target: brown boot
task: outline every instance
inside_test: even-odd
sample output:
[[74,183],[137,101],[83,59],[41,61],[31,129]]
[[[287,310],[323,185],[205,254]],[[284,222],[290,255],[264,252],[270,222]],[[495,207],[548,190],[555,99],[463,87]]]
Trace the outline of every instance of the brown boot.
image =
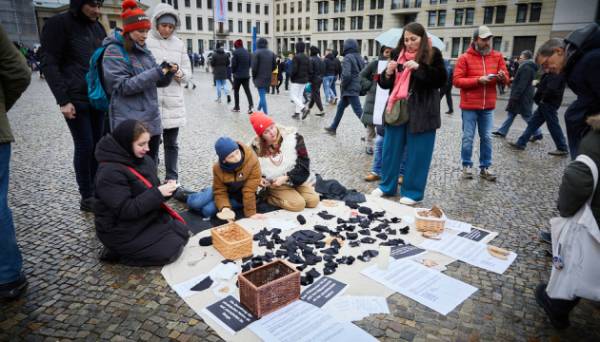
[[368,182],[371,182],[380,180],[380,176],[371,172],[366,176],[365,176],[364,180]]
[[398,184],[401,185],[403,184],[403,179],[405,178],[401,175],[402,176],[399,176],[398,180]]

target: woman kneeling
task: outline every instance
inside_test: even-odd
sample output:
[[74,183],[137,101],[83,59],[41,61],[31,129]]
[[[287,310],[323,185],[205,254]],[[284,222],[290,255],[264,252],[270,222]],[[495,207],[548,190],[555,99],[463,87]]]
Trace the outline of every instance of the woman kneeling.
[[94,209],[97,236],[106,248],[102,257],[106,260],[114,261],[133,266],[155,266],[167,264],[176,260],[181,253],[189,237],[189,233],[181,217],[164,203],[166,197],[170,197],[176,188],[174,180],[159,186],[155,162],[148,156],[150,136],[148,129],[143,123],[135,120],[125,120],[114,129],[112,133],[103,137],[97,145],[95,156],[99,163],[95,191],[97,200]]
[[276,125],[270,117],[261,112],[255,112],[250,117],[250,121],[257,135],[252,143],[252,147],[258,156],[263,177],[261,183],[261,187],[266,188],[267,202],[272,205],[291,211],[301,211],[307,208],[313,208],[317,206],[320,200],[312,185],[306,183],[310,173],[310,162],[303,137],[295,129]]

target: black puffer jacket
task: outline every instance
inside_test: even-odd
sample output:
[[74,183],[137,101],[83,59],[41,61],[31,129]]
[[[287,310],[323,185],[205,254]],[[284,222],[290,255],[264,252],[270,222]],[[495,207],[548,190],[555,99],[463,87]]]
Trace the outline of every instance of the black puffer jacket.
[[260,38],[257,43],[257,49],[252,58],[252,76],[254,85],[258,88],[269,88],[271,81],[272,73],[276,66],[276,58],[274,53],[268,49],[268,41],[264,38]]
[[336,59],[332,53],[330,53],[325,56],[324,65],[325,63],[325,69],[324,76],[336,76],[340,74],[340,65],[338,60]]
[[305,44],[302,42],[298,42],[296,45],[296,53],[292,61],[291,82],[296,83],[304,84],[309,82],[309,78],[312,71],[312,67],[309,58],[304,54],[305,48]]
[[227,79],[227,69],[230,63],[229,55],[225,53],[223,48],[218,48],[214,54],[212,55],[211,64],[213,68],[213,73],[215,80],[223,80]]
[[[99,164],[95,182],[97,203],[94,208],[96,232],[99,239],[105,246],[120,256],[120,261],[126,264],[142,266],[149,265],[161,265],[171,262],[178,256],[188,239],[188,232],[185,226],[171,217],[161,206],[165,199],[157,188],[160,184],[156,172],[156,165],[147,155],[141,164],[136,164],[131,157],[111,135],[107,135],[98,142],[95,154]],[[148,189],[127,167],[133,168],[151,182],[153,187]]]
[[325,67],[324,63],[318,55],[319,51],[317,47],[312,46],[310,49],[310,53],[311,57],[310,58],[312,73],[310,78],[310,82],[314,84],[321,83],[325,71]]
[[511,85],[510,97],[505,111],[516,114],[530,113],[532,109],[535,89],[532,83],[536,75],[538,67],[532,60],[527,60],[522,62],[517,72]]
[[556,74],[548,72],[543,74],[537,86],[537,90],[534,96],[534,101],[538,106],[542,105],[546,105],[556,110],[560,107],[563,97],[566,85],[566,82],[563,74]]
[[58,104],[62,106],[70,102],[88,102],[87,85],[85,76],[89,69],[89,61],[96,48],[101,46],[103,40],[106,36],[105,30],[100,22],[92,21],[80,12],[85,0],[71,0],[69,11],[52,17],[45,23],[41,36],[41,67],[51,90]]
[[346,39],[344,43],[343,57],[341,72],[341,82],[340,86],[341,90],[341,96],[359,96],[361,88],[360,78],[359,75],[364,66],[364,60],[360,55],[357,41],[354,39]]
[[[408,125],[411,133],[419,133],[437,129],[441,127],[440,106],[440,96],[439,89],[446,84],[447,78],[447,74],[442,55],[439,49],[433,47],[433,56],[430,64],[420,63],[418,69],[412,72],[409,88],[411,94],[408,101],[409,120]],[[393,89],[396,75],[395,72],[391,77],[387,77],[385,69],[380,75],[379,80],[379,85],[384,89]],[[397,60],[398,52],[392,53],[392,60]]]
[[239,47],[234,50],[232,54],[233,55],[231,63],[233,76],[237,79],[248,79],[250,76],[251,56],[247,49],[243,47]]

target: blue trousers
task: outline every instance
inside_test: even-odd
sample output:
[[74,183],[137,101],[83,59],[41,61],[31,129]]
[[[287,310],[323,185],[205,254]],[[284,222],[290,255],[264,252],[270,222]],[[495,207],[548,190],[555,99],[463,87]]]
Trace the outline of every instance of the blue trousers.
[[22,257],[16,240],[15,229],[11,211],[8,206],[8,198],[7,200],[9,177],[9,164],[11,152],[11,143],[2,143],[0,146],[0,284],[6,284],[18,280],[22,271]]
[[[507,135],[509,130],[512,125],[512,124],[518,113],[507,112],[507,118],[503,123],[499,129],[496,131],[498,132],[505,136]],[[528,124],[532,117],[531,110],[527,112],[521,113],[521,115],[526,122],[527,122]],[[538,137],[538,136],[542,136],[542,131],[538,128],[533,132],[533,136]]]
[[324,76],[323,79],[323,84],[324,94],[327,102],[330,102],[335,96],[332,87],[332,85],[335,81],[335,76]]
[[491,132],[493,124],[493,110],[462,110],[462,127],[463,131],[461,153],[462,165],[470,167],[473,165],[471,158],[472,154],[475,131],[477,129],[479,134],[480,142],[480,168],[487,168],[491,166],[492,160],[492,145]]
[[565,137],[560,126],[557,111],[555,108],[547,104],[541,103],[535,111],[529,121],[526,129],[520,137],[517,142],[518,145],[525,147],[531,136],[535,135],[535,131],[539,129],[545,121],[557,149],[563,151],[568,151]]
[[268,114],[267,104],[266,95],[268,88],[258,88],[259,98],[259,100],[257,110],[261,110],[266,114]]
[[[203,190],[199,192],[189,195],[187,202],[189,208],[195,211],[202,213],[203,216],[207,218],[213,217],[219,211],[214,201],[213,191],[212,187]],[[241,209],[244,205],[230,197],[229,200],[233,210],[237,209]]]
[[343,116],[345,110],[348,105],[351,105],[354,112],[356,116],[360,119],[362,115],[362,109],[359,96],[343,96],[339,101],[337,105],[337,109],[335,118],[330,127],[331,129],[336,130]]
[[423,199],[434,148],[436,131],[434,130],[418,133],[412,133],[409,131],[408,124],[397,126],[386,126],[383,145],[382,168],[381,182],[379,187],[384,194],[392,196],[396,194],[398,185],[398,177],[403,159],[403,154],[406,153],[406,158],[404,176],[404,180],[400,192],[401,196],[410,198],[418,202]]
[[221,80],[215,80],[217,91],[217,97],[220,99],[223,91],[227,96],[229,93],[229,91],[227,87],[227,79],[223,79]]

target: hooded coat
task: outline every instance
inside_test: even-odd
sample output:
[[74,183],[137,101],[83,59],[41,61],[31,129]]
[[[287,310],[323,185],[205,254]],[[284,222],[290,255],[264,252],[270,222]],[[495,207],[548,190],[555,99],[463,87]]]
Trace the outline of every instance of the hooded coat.
[[344,58],[342,62],[341,73],[341,96],[359,96],[361,88],[360,79],[360,73],[364,66],[364,61],[359,52],[357,40],[352,39],[348,39],[344,42],[343,51]]
[[158,89],[158,102],[161,115],[162,124],[164,129],[170,129],[184,126],[186,121],[186,114],[184,100],[183,85],[192,76],[190,60],[188,57],[185,45],[182,40],[175,36],[175,31],[166,39],[162,38],[157,29],[158,26],[157,19],[166,14],[169,14],[175,17],[177,22],[176,27],[180,26],[179,16],[175,10],[170,5],[159,3],[155,9],[152,18],[152,22],[153,28],[150,32],[146,41],[146,46],[152,53],[155,59],[162,62],[164,60],[178,65],[183,75],[181,80],[171,82],[169,86]]
[[379,61],[384,61],[387,59],[381,55],[380,55],[378,59],[370,62],[360,73],[361,82],[365,84],[370,84],[369,89],[365,97],[364,103],[362,109],[363,109],[363,113],[361,117],[361,122],[364,124],[373,124],[373,112],[375,103],[378,81],[379,80],[378,67]]
[[219,47],[211,56],[211,65],[213,69],[213,73],[215,80],[224,80],[228,78],[228,72],[227,70],[230,63],[230,59],[228,54],[226,54],[223,48]]
[[533,105],[533,99],[535,91],[535,88],[532,83],[536,76],[538,68],[536,64],[531,60],[524,60],[521,64],[515,76],[511,85],[511,90],[509,100],[506,111],[516,114],[531,113]]
[[240,80],[244,79],[248,79],[250,76],[251,56],[247,49],[242,46],[235,48],[232,54],[231,68],[234,78]]
[[310,51],[310,60],[312,72],[310,78],[310,82],[314,84],[320,84],[324,75],[325,71],[325,65],[321,58],[318,56],[319,50],[317,47],[311,46]]
[[159,109],[157,87],[165,87],[169,85],[174,73],[163,74],[161,68],[156,62],[151,52],[145,47],[134,44],[131,52],[126,52],[130,62],[125,61],[123,39],[119,34],[105,39],[102,45],[107,46],[103,56],[102,63],[104,85],[107,92],[110,96],[109,115],[109,122],[111,130],[127,119],[135,119],[143,122],[148,126],[151,136],[162,134],[161,115]]
[[335,76],[339,75],[341,70],[341,65],[340,67],[339,62],[336,57],[334,57],[333,53],[330,53],[325,56],[324,62],[325,66],[324,76]]
[[252,60],[252,76],[254,85],[258,88],[267,88],[270,86],[271,82],[272,73],[277,67],[275,54],[268,49],[268,42],[264,37],[257,40],[257,49],[254,53]]
[[95,50],[101,46],[107,32],[99,21],[92,21],[81,12],[81,8],[85,2],[84,0],[71,0],[68,12],[62,13],[51,17],[45,24],[41,36],[41,47],[40,51],[41,59],[41,68],[57,103],[61,106],[74,102],[89,103],[87,90],[86,75],[89,69],[89,61]]
[[309,59],[304,52],[305,52],[305,43],[299,42],[295,44],[296,53],[293,58],[292,63],[291,79],[292,83],[304,84],[309,82],[309,78],[312,72],[312,66]]
[[[158,189],[160,182],[156,173],[156,166],[150,157],[146,156],[139,163],[110,134],[103,137],[98,143],[95,154],[99,164],[95,182],[96,186],[95,194],[97,201],[94,207],[96,232],[99,239],[106,247],[119,256],[122,263],[139,266],[162,265],[172,262],[176,259],[187,242],[189,235],[185,226],[180,222],[172,218],[161,206],[165,199]],[[153,184],[150,189],[126,167],[132,167]]]
[[580,29],[574,31],[565,38],[567,45],[567,62],[565,68],[565,74],[568,87],[577,95],[577,99],[571,103],[565,113],[565,121],[567,125],[567,131],[568,135],[582,137],[588,129],[588,125],[585,122],[585,118],[600,112],[600,27],[596,24],[590,24]]

